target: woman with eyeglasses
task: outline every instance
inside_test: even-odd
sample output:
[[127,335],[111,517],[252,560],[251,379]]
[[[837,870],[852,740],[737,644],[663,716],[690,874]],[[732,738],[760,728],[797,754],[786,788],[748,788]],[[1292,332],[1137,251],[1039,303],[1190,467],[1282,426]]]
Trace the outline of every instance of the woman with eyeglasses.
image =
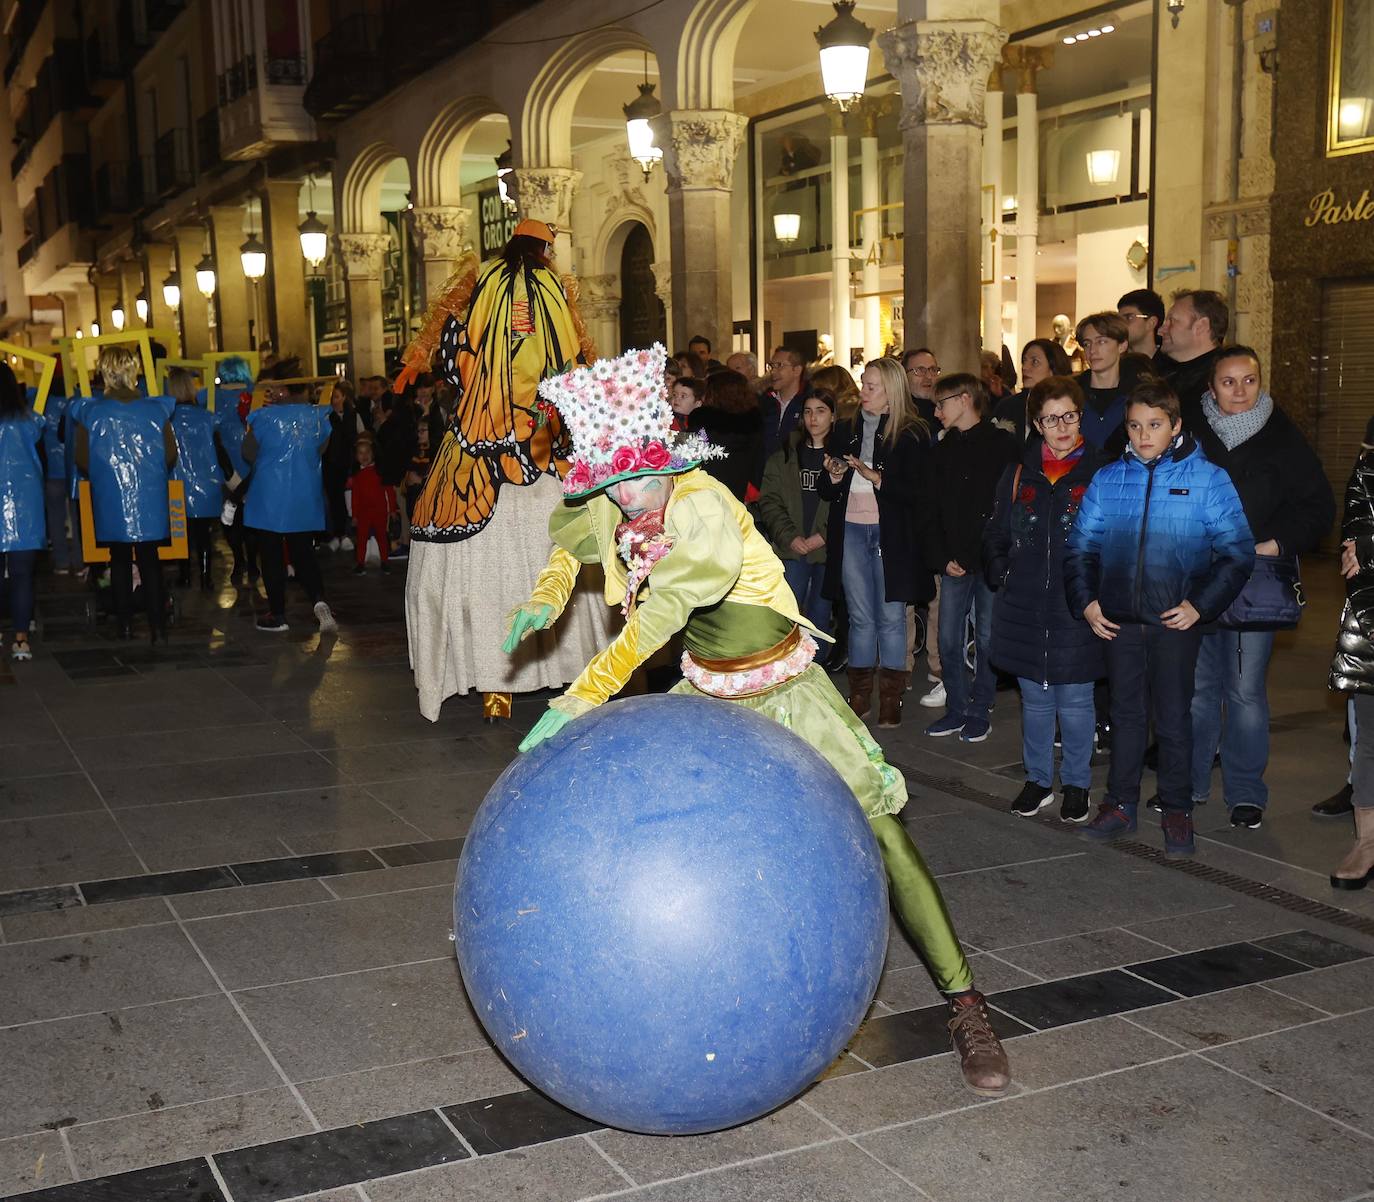
[[1017,676],[1022,696],[1023,759],[1027,780],[1010,809],[1027,818],[1054,802],[1054,743],[1057,722],[1062,735],[1060,778],[1063,791],[1060,816],[1065,822],[1082,822],[1089,816],[1090,765],[1095,733],[1094,681],[1105,674],[1104,645],[1087,623],[1072,616],[1066,597],[1063,568],[1066,541],[1089,481],[1106,458],[1086,443],[1081,432],[1085,398],[1076,380],[1053,375],[1032,388],[1027,406],[1033,434],[1020,463],[1007,469],[998,488],[995,512],[984,533],[983,560],[985,579],[996,590],[990,655],[994,666]]
[[993,410],[993,423],[1015,434],[1019,442],[1023,442],[1035,432],[1028,429],[1026,410],[1031,390],[1043,380],[1052,376],[1068,376],[1072,374],[1072,365],[1062,346],[1051,338],[1036,338],[1027,343],[1021,354],[1021,377],[1022,387],[1020,391],[997,402]]

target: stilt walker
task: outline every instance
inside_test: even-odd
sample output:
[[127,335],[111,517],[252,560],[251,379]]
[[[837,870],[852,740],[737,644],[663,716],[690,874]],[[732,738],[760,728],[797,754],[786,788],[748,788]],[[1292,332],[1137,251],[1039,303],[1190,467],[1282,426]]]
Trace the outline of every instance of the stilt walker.
[[592,587],[570,597],[569,622],[530,641],[514,659],[500,654],[499,645],[509,615],[528,594],[552,550],[547,520],[560,499],[559,481],[567,469],[568,440],[555,410],[537,401],[539,381],[596,358],[574,302],[552,268],[554,229],[542,221],[522,220],[499,257],[480,270],[470,252],[433,302],[422,330],[404,354],[406,366],[394,385],[398,393],[439,354],[443,375],[460,390],[455,412],[412,515],[412,545],[407,574],[406,602],[409,649],[422,715],[435,722],[446,697],[478,689],[487,721],[510,717],[513,694],[566,685],[611,637],[609,617]]

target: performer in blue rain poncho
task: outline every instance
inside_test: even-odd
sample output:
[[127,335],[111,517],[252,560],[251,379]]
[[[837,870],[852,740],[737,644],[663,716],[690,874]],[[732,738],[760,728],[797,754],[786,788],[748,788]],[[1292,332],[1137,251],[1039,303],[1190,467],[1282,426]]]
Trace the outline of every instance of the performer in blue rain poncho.
[[[286,554],[312,604],[321,634],[334,634],[338,627],[324,596],[324,587],[314,548],[314,534],[327,528],[321,459],[330,434],[329,407],[316,404],[304,385],[269,385],[266,405],[250,412],[242,451],[253,470],[244,510],[245,529],[256,547],[270,611],[257,619],[258,630],[277,632],[288,630],[285,614]],[[299,375],[299,363],[293,359],[280,362],[272,371],[277,379],[289,379]]]
[[70,402],[68,397],[56,394],[63,384],[59,376],[48,396],[42,417],[44,424],[42,444],[45,458],[45,505],[47,536],[52,558],[51,565],[55,575],[65,575],[82,563],[79,524],[79,517],[70,503],[67,479],[68,471],[66,448],[62,435],[65,429],[64,419]]
[[29,630],[33,614],[33,575],[35,560],[45,544],[44,517],[44,479],[40,448],[44,427],[43,419],[33,414],[24,390],[7,364],[0,363],[0,601],[7,600],[13,628],[10,652],[14,660],[30,660]]
[[195,377],[184,368],[172,368],[167,375],[166,388],[175,405],[171,421],[179,453],[172,477],[183,482],[191,555],[181,569],[180,584],[189,586],[192,557],[199,566],[201,590],[209,591],[212,532],[221,515],[224,499],[224,475],[216,445],[214,416],[199,404]]
[[110,548],[112,590],[121,639],[132,638],[133,563],[137,561],[152,642],[166,638],[166,617],[158,544],[168,541],[171,535],[167,483],[178,454],[170,419],[174,402],[165,397],[144,397],[135,389],[140,366],[137,354],[126,346],[114,345],[101,349],[98,364],[106,395],[86,406],[81,414],[76,441],[76,465],[90,477],[95,538]]
[[228,460],[229,472],[226,483],[230,504],[223,506],[222,514],[225,536],[233,554],[231,581],[237,581],[244,570],[250,583],[256,583],[258,573],[252,547],[246,541],[244,530],[243,500],[252,468],[242,453],[253,383],[252,372],[247,360],[239,356],[231,356],[218,362],[214,416],[216,440],[222,454]]

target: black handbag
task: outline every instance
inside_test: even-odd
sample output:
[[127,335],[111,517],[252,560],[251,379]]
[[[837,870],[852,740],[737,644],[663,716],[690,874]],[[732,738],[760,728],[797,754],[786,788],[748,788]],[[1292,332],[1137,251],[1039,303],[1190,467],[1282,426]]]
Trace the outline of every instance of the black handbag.
[[1303,592],[1297,556],[1257,556],[1252,573],[1241,592],[1218,620],[1218,625],[1227,629],[1262,631],[1292,628],[1298,624],[1306,600]]

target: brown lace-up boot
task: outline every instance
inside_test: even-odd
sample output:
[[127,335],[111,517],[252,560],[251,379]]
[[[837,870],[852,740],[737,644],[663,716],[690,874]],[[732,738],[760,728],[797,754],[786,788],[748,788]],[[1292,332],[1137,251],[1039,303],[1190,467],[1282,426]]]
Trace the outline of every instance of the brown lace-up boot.
[[901,722],[903,698],[907,687],[908,673],[901,670],[880,669],[878,675],[880,705],[879,709],[878,726],[882,728],[893,728],[899,726]]
[[992,1028],[984,997],[976,991],[972,990],[949,999],[951,1017],[948,1022],[952,1045],[961,1062],[961,1069],[968,1088],[976,1094],[986,1097],[999,1097],[1005,1094],[1010,1083],[1010,1071],[1008,1059],[998,1037]]
[[859,719],[865,718],[871,710],[875,669],[850,667],[847,671],[849,686],[848,703]]

